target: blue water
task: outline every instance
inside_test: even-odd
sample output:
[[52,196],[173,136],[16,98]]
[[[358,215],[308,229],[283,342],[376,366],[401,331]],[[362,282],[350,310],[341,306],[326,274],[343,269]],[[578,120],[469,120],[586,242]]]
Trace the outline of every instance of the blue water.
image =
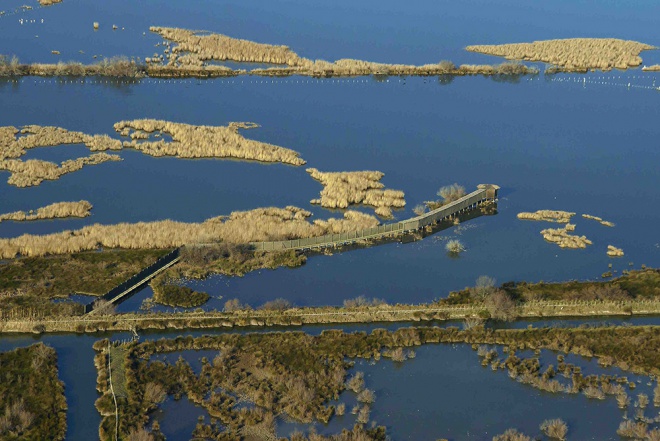
[[[25,78],[0,82],[0,125],[41,124],[115,136],[112,125],[121,119],[156,118],[193,124],[224,125],[232,121],[255,121],[263,127],[243,132],[246,137],[296,149],[310,166],[325,171],[374,169],[385,172],[384,185],[406,191],[407,209],[394,213],[398,220],[411,216],[414,205],[433,198],[439,186],[458,182],[471,189],[481,182],[501,185],[497,216],[480,217],[412,244],[393,244],[328,256],[313,256],[303,268],[259,271],[241,278],[216,277],[189,284],[214,296],[204,308],[220,310],[225,300],[236,297],[254,307],[280,296],[298,305],[340,305],[345,299],[363,295],[393,302],[427,302],[474,283],[484,273],[499,281],[598,279],[611,262],[616,275],[625,269],[660,265],[658,141],[656,74],[634,71],[525,78],[510,83],[483,78],[373,80],[368,78],[338,80],[237,78],[227,80],[129,81]],[[321,59],[356,58],[383,62],[421,64],[447,59],[459,63],[500,63],[498,58],[464,52],[464,46],[572,37],[618,37],[660,46],[656,30],[660,7],[656,1],[557,1],[552,3],[469,0],[460,2],[417,0],[412,2],[286,1],[271,3],[256,0],[178,3],[165,0],[96,2],[72,0],[50,7],[14,12],[24,1],[6,0],[0,8],[0,54],[16,54],[23,62],[94,61],[93,55],[144,57],[163,50],[149,25],[202,29],[267,43],[286,44],[302,56]],[[95,207],[86,219],[0,223],[0,237],[50,233],[92,224],[172,219],[193,222],[254,207],[295,205],[312,210],[315,219],[341,215],[308,204],[322,188],[299,167],[223,160],[182,160],[150,157],[129,150],[118,153],[125,161],[100,164],[32,188],[20,189],[5,184],[9,174],[0,171],[0,213],[32,209],[58,201],[88,199]],[[513,425],[535,436],[542,419],[562,417],[569,423],[571,439],[610,439],[621,417],[612,399],[596,403],[581,396],[549,396],[509,380],[505,373],[480,368],[476,354],[467,347],[436,346],[419,349],[417,357],[400,367],[388,361],[362,367],[378,397],[371,417],[386,425],[393,439],[484,439]],[[43,337],[1,336],[0,351],[42,340],[57,348],[69,408],[67,440],[96,439],[100,417],[94,408],[96,375],[91,345],[100,336],[51,335]],[[595,244],[584,250],[564,250],[544,242],[538,231],[556,225],[518,221],[517,212],[556,209],[578,212],[576,234],[588,236]],[[166,419],[160,422],[171,439],[187,439],[199,411],[184,401],[165,403],[165,414],[191,414],[191,420]],[[26,158],[60,161],[86,154],[84,147],[70,146],[32,150]],[[459,238],[468,250],[458,258],[449,258],[443,247],[448,238]],[[516,322],[513,327],[598,323],[594,320]],[[120,311],[137,311],[149,288],[118,307]],[[578,217],[585,212],[617,223],[612,229]],[[624,249],[624,258],[611,260],[604,254],[608,243]],[[641,53],[646,65],[660,62],[660,50]],[[349,414],[337,425],[317,428],[325,434],[352,423]],[[143,332],[143,338],[173,337],[181,332]],[[397,323],[346,327],[350,329],[397,328]],[[656,318],[639,317],[628,321],[637,324],[657,323]],[[301,328],[317,334],[325,327]],[[121,332],[112,338],[130,338]],[[197,336],[209,330],[188,332]]]

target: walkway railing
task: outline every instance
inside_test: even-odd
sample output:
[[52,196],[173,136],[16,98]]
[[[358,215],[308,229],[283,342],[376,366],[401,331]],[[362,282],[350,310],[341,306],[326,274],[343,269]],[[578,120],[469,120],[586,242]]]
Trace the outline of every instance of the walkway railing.
[[477,190],[455,201],[417,217],[398,222],[346,233],[330,234],[309,238],[267,242],[256,242],[250,243],[256,251],[275,251],[320,248],[351,244],[361,240],[376,239],[388,236],[409,233],[440,222],[450,218],[459,213],[470,210],[487,201],[496,200],[499,187],[495,185],[480,184]]

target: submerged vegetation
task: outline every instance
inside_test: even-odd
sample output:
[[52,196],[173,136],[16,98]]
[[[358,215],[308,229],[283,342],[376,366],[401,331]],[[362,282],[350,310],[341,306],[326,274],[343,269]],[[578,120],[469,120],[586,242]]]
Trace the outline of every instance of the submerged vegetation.
[[0,439],[8,441],[21,440],[63,440],[66,433],[66,414],[67,406],[64,394],[64,386],[58,377],[57,356],[56,351],[40,342],[31,346],[0,353],[0,402],[3,406],[0,410]]
[[334,172],[321,172],[314,168],[305,170],[316,180],[322,183],[324,187],[320,195],[320,199],[315,199],[310,202],[328,208],[346,208],[350,205],[357,204],[362,204],[375,207],[376,214],[387,219],[392,217],[392,208],[401,208],[405,206],[404,194],[402,191],[385,189],[380,181],[384,175],[382,172],[374,171]]
[[380,224],[375,217],[355,211],[347,211],[342,219],[315,220],[313,223],[306,220],[311,216],[310,212],[290,206],[285,208],[264,208],[234,212],[230,215],[212,218],[200,223],[187,223],[168,220],[151,222],[125,223],[114,225],[106,225],[94,224],[78,230],[42,235],[25,235],[15,238],[0,239],[0,258],[13,258],[17,256],[43,256],[49,254],[65,254],[97,249],[100,247],[134,249],[169,248],[190,244],[213,242],[248,243],[257,241],[282,240],[311,237],[331,233],[340,233],[373,227]]
[[82,200],[77,202],[59,202],[27,212],[23,211],[18,211],[4,214],[0,214],[0,222],[8,220],[17,221],[30,221],[44,219],[56,219],[74,217],[83,218],[89,216],[91,211],[92,205],[87,201]]
[[468,46],[465,50],[492,55],[500,56],[512,59],[534,61],[542,61],[557,66],[561,70],[571,72],[583,72],[596,69],[606,71],[616,68],[624,70],[630,67],[637,67],[643,62],[639,55],[642,51],[656,48],[639,42],[608,38],[571,38],[523,43],[495,45],[482,45]]

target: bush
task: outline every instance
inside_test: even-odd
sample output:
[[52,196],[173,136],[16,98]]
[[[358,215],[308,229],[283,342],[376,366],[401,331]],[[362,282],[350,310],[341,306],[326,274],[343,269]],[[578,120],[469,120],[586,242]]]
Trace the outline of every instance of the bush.
[[359,296],[352,299],[347,299],[343,301],[343,306],[346,308],[350,308],[370,306],[376,306],[386,304],[385,300],[374,298],[368,298],[364,296]]
[[516,312],[516,304],[506,292],[502,290],[497,290],[491,294],[486,298],[484,303],[492,320],[511,321],[515,319],[517,315]]
[[289,309],[293,306],[290,301],[282,298],[278,298],[274,300],[265,303],[256,309],[264,310],[275,311],[281,311]]
[[560,440],[565,440],[568,432],[568,426],[563,420],[559,419],[554,419],[552,420],[545,420],[540,426],[540,428],[548,437]]
[[240,300],[235,298],[233,299],[227,300],[224,305],[224,312],[231,312],[245,310],[249,310],[252,308],[248,305],[243,304],[239,301]]
[[484,300],[488,295],[492,294],[495,289],[495,284],[496,282],[494,278],[488,276],[482,275],[477,278],[475,286],[471,291],[474,298],[478,300]]
[[446,251],[453,255],[457,255],[466,250],[464,246],[460,241],[456,239],[451,239],[453,240],[449,240],[445,246]]
[[437,195],[443,198],[444,203],[449,203],[457,200],[466,195],[466,192],[464,187],[456,183],[442,187],[438,190]]

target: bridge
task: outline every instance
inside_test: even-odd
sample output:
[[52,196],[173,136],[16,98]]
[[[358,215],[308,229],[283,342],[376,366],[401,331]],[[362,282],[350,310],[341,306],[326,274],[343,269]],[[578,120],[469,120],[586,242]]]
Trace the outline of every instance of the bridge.
[[411,233],[427,227],[452,218],[461,213],[472,210],[484,203],[496,200],[499,186],[492,184],[480,184],[476,190],[464,196],[457,200],[422,215],[398,222],[346,233],[332,234],[309,238],[266,242],[254,242],[250,244],[256,251],[310,250],[317,248],[323,248],[350,245],[367,240],[373,240]]
[[85,305],[84,314],[92,314],[99,305],[99,300],[104,300],[103,304],[109,303],[113,305],[118,304],[135,293],[142,289],[144,285],[156,276],[175,264],[180,260],[180,248],[176,248],[171,252],[161,257],[154,263],[115,287],[89,304]]

